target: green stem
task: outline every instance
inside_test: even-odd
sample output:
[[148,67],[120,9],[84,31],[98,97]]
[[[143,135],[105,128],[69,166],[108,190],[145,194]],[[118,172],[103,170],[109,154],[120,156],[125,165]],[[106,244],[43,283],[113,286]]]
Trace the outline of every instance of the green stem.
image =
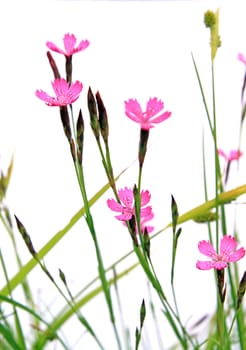
[[[106,276],[105,270],[101,253],[98,242],[93,219],[91,214],[90,209],[89,203],[86,191],[84,176],[83,168],[82,164],[78,160],[76,151],[76,157],[75,161],[72,153],[72,156],[79,185],[84,205],[85,213],[85,219],[93,240],[95,248],[98,264],[98,269],[99,275],[102,285],[104,294],[108,308],[111,322],[112,323],[114,332],[118,346],[119,350],[121,350],[121,345],[119,335],[116,326],[112,300]],[[73,112],[71,106],[71,118],[74,126],[74,121]],[[74,127],[74,133],[75,131],[75,125]]]
[[[18,338],[18,345],[24,350],[28,349],[26,347],[25,339],[21,325],[21,324],[17,310],[15,304],[11,304],[13,305],[13,309],[15,322],[16,330]],[[0,248],[0,259],[4,274],[5,279],[7,283],[8,291],[11,298],[12,299],[13,299],[11,287],[9,281],[9,279],[6,266],[2,253],[2,252]]]

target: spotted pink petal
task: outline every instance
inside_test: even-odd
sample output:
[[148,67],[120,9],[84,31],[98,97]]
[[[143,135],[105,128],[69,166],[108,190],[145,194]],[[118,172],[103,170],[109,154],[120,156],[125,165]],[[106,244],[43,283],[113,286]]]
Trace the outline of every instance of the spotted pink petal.
[[150,98],[148,102],[147,103],[146,110],[146,114],[148,118],[150,118],[160,112],[164,107],[164,103],[160,100],[158,101],[156,97],[154,98]]
[[133,191],[130,189],[126,187],[124,188],[126,189],[120,189],[118,192],[119,198],[122,203],[127,207],[131,208],[133,206],[134,198]]
[[198,248],[200,252],[204,255],[214,259],[217,257],[217,254],[210,242],[208,241],[203,240],[198,243]]
[[125,101],[125,114],[132,120],[136,122],[141,123],[142,118],[143,114],[143,112],[139,103],[136,99],[130,99],[127,101]]
[[118,220],[123,221],[127,221],[131,219],[133,214],[132,211],[127,208],[123,208],[122,213],[123,214],[115,216]]
[[151,196],[148,190],[144,191],[143,189],[141,192],[140,198],[141,196],[141,206],[144,206],[149,203],[149,202],[151,198]]
[[147,233],[151,233],[154,229],[154,227],[152,226],[146,225],[146,223],[152,220],[154,216],[154,214],[152,211],[150,214],[145,216],[141,216],[140,223],[141,227],[141,231],[144,232],[146,228],[147,232]]
[[235,262],[239,260],[245,256],[245,252],[246,253],[244,248],[242,246],[240,249],[236,250],[232,253],[230,255],[228,261],[231,262]]
[[150,215],[152,211],[152,207],[150,206],[143,208],[140,209],[140,213],[141,217],[146,217]]
[[226,256],[230,254],[230,253],[234,251],[237,246],[238,243],[236,242],[235,238],[229,235],[227,236],[223,236],[220,241],[220,255],[224,255]]
[[71,34],[71,36],[68,32],[68,34],[65,34],[63,39],[64,45],[66,51],[66,55],[69,56],[71,56],[74,52],[74,48],[77,40],[75,36],[73,35],[75,34]]
[[121,212],[122,210],[122,205],[115,200],[113,199],[108,199],[107,202],[108,207],[112,210],[117,212]]
[[213,268],[214,268],[214,263],[211,261],[197,261],[196,266],[198,269],[203,270],[209,270]]
[[51,106],[54,106],[57,102],[55,98],[50,96],[45,92],[42,90],[36,90],[35,95],[42,100],[47,104]]

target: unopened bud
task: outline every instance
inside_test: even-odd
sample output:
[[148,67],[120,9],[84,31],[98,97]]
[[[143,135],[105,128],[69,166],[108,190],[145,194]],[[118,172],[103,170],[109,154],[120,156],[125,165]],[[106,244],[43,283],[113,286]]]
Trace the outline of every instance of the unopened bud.
[[241,304],[245,293],[246,287],[246,271],[245,271],[241,280],[239,286],[237,294],[237,308],[238,310]]
[[77,154],[79,162],[82,163],[83,148],[84,134],[84,122],[81,109],[80,109],[78,118],[77,123],[77,131],[76,135],[77,143]]
[[99,119],[100,131],[104,141],[106,144],[108,141],[109,128],[108,121],[107,112],[99,92],[96,93],[97,107],[98,105]]
[[64,131],[64,132],[66,136],[69,141],[70,142],[72,138],[71,126],[70,125],[69,115],[67,110],[67,106],[61,106],[60,109],[60,114],[63,127]]
[[33,256],[36,256],[37,254],[33,246],[31,239],[24,226],[19,219],[15,216],[16,221],[18,229],[29,251]]
[[51,66],[55,79],[60,79],[61,77],[55,61],[53,58],[51,53],[49,52],[51,51],[47,51],[47,55],[49,62],[50,66]]
[[87,100],[88,108],[90,116],[90,124],[93,132],[98,142],[99,139],[99,135],[100,137],[99,130],[100,129],[99,124],[98,115],[96,101],[94,96],[92,92],[90,87],[89,87],[87,96]]

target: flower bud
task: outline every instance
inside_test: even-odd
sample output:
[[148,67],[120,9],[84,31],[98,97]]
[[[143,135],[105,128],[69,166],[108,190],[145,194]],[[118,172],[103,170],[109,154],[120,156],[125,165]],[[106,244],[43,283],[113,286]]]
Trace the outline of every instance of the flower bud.
[[89,87],[87,96],[87,100],[88,108],[90,116],[90,124],[95,137],[98,142],[99,140],[100,135],[99,132],[99,124],[97,108],[96,101],[92,92],[91,88]]
[[99,92],[97,92],[96,95],[97,104],[98,108],[99,118],[100,131],[104,141],[106,144],[108,141],[108,137],[109,129],[107,113],[106,109],[102,100]]
[[80,109],[76,127],[77,129],[76,137],[77,141],[77,156],[80,163],[82,163],[83,148],[84,134],[84,122],[81,109]]
[[50,65],[52,69],[55,79],[60,79],[61,77],[55,61],[52,56],[50,52],[51,51],[47,51],[47,55],[49,62]]

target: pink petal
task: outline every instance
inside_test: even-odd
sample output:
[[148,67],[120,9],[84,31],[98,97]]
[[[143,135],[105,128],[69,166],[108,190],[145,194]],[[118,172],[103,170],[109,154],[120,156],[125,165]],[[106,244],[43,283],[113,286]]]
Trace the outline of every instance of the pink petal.
[[118,220],[123,221],[127,221],[131,219],[132,217],[132,213],[128,212],[126,212],[120,215],[115,216]]
[[112,210],[118,212],[122,212],[122,205],[117,202],[113,199],[108,199],[107,202],[108,207]]
[[214,265],[212,261],[197,261],[196,266],[198,269],[203,270],[209,270],[215,267],[214,266]]
[[198,243],[198,248],[199,250],[202,254],[207,256],[213,259],[217,259],[218,257],[216,252],[210,242],[208,241],[203,240]]
[[42,90],[36,90],[35,95],[39,98],[47,103],[53,98],[47,94],[47,93]]
[[150,118],[160,112],[164,107],[164,103],[160,100],[158,101],[156,97],[154,98],[150,98],[148,102],[147,103],[146,110],[146,114],[147,118]]
[[228,255],[234,251],[237,246],[237,243],[234,237],[230,236],[223,236],[220,241],[220,255]]
[[130,99],[127,101],[125,101],[125,114],[132,120],[136,122],[142,123],[144,117],[143,116],[143,112],[139,103],[136,99]]
[[55,45],[54,43],[47,41],[46,44],[47,47],[51,50],[55,52],[60,53],[66,55],[66,52]]
[[237,57],[239,61],[240,61],[244,64],[246,65],[246,60],[245,56],[241,53],[239,53]]
[[54,91],[57,96],[66,95],[69,89],[69,85],[65,79],[63,78],[61,79],[55,79],[53,83],[52,81],[52,86]]
[[141,199],[141,207],[144,206],[149,203],[149,202],[151,198],[151,196],[148,190],[144,191],[145,190],[142,190],[140,195]]
[[229,258],[229,262],[234,262],[239,260],[245,256],[245,249],[243,248],[241,248],[237,250],[230,254]]
[[119,198],[123,204],[127,207],[131,208],[133,207],[133,203],[134,199],[133,192],[132,190],[126,187],[124,188],[126,189],[120,189],[118,192]]
[[69,88],[69,93],[71,97],[72,102],[73,102],[78,99],[79,95],[82,90],[83,86],[81,82],[80,81],[76,81],[74,84],[73,82]]
[[154,227],[152,226],[148,226],[144,225],[147,224],[145,223],[153,219],[154,215],[154,214],[152,211],[150,214],[144,217],[141,216],[141,220],[140,218],[141,224],[141,231],[144,232],[146,228],[147,232],[147,233],[151,233],[154,229]]
[[145,223],[153,219],[154,217],[154,213],[151,211],[148,215],[144,215],[146,216],[141,215],[141,223]]
[[147,216],[151,215],[152,211],[152,207],[151,206],[147,206],[149,207],[143,208],[140,209],[140,213],[141,217],[149,217]]
[[167,119],[171,116],[171,112],[167,112],[167,111],[165,112],[161,115],[149,121],[152,123],[159,123],[166,120]]
[[74,51],[74,47],[76,43],[76,37],[72,34],[70,35],[69,33],[64,35],[64,40],[63,38],[64,45],[66,52],[66,56],[70,56],[72,55]]
[[224,151],[221,149],[219,149],[217,150],[219,155],[223,156],[227,161],[228,159],[228,158]]
[[228,158],[230,161],[237,160],[243,155],[243,152],[242,152],[238,150],[231,150]]
[[83,51],[85,49],[89,46],[90,42],[87,40],[82,40],[79,44],[77,48],[74,49],[74,53],[77,52]]

